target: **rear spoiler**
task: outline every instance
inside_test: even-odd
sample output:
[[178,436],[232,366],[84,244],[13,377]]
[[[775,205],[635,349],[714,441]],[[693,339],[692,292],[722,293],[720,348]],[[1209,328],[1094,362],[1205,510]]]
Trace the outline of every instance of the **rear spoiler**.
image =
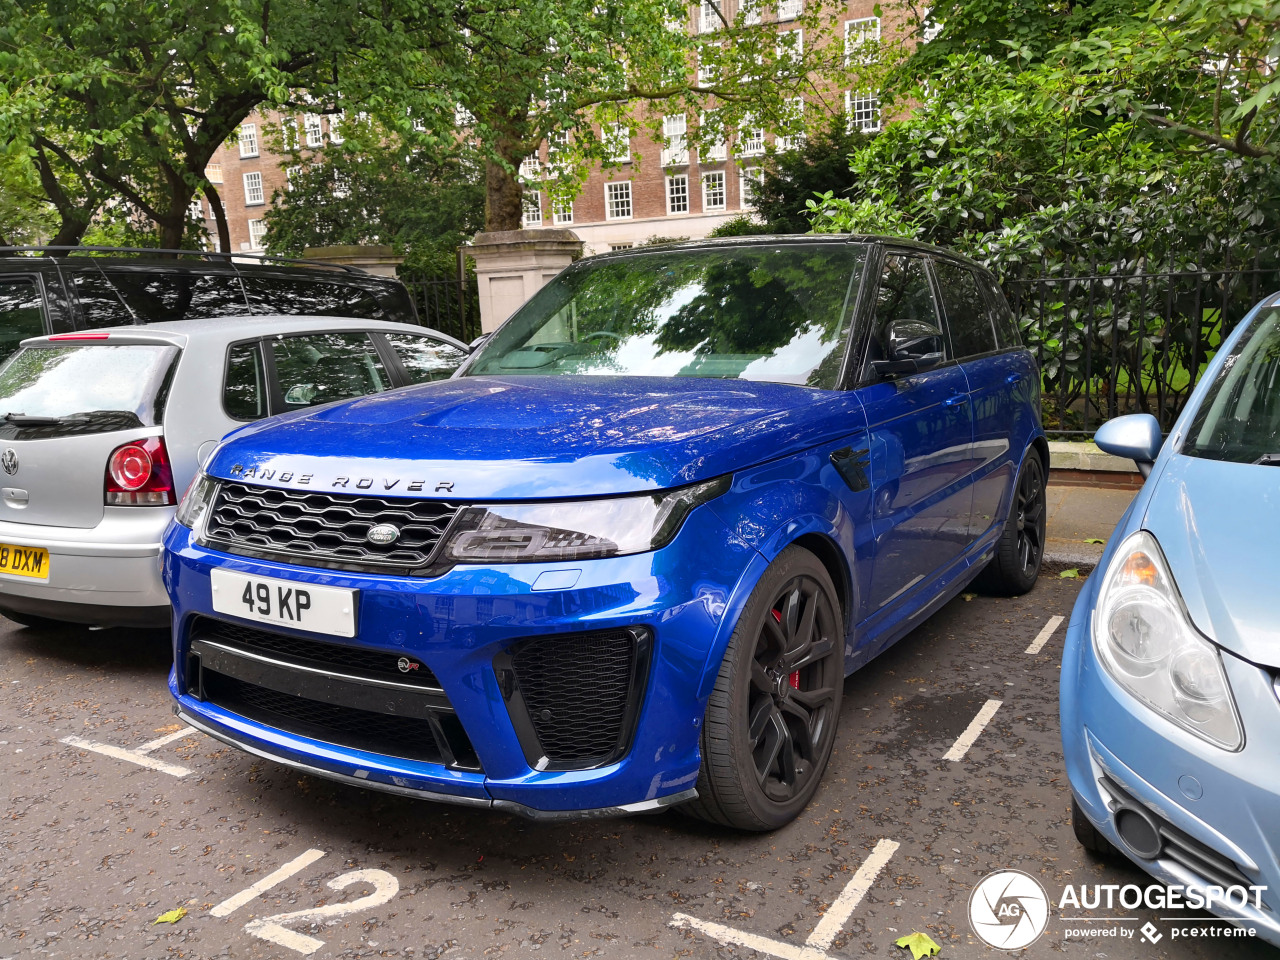
[[25,339],[20,343],[20,347],[48,345],[89,345],[93,344],[110,345],[163,345],[181,347],[185,346],[187,338],[182,335],[164,332],[148,332],[144,327],[105,331],[80,331],[40,336]]

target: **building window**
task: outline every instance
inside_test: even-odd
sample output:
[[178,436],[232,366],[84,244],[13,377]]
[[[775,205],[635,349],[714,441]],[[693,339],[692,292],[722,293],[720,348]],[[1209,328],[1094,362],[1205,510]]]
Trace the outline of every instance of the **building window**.
[[779,34],[776,46],[776,56],[779,63],[799,65],[803,59],[804,40],[802,28],[797,30],[784,31]]
[[307,147],[314,148],[320,147],[323,143],[323,132],[319,115],[309,114],[304,117],[305,142]]
[[340,113],[330,116],[329,121],[329,138],[332,143],[337,144],[342,144],[344,140],[339,131],[340,123],[344,121],[345,117],[345,113]]
[[790,135],[776,137],[776,147],[779,152],[789,152],[797,149],[804,143],[805,137],[803,130],[804,99],[799,97],[787,101],[786,106],[787,115],[786,122],[789,129],[793,131]]
[[460,104],[455,106],[455,126],[461,128],[467,128],[473,126],[475,122],[474,116],[467,108]]
[[715,66],[700,62],[697,75],[697,79],[699,86],[706,86],[715,83],[718,76],[718,71]]
[[744,209],[754,209],[756,204],[756,192],[762,178],[762,167],[751,167],[740,170],[739,178],[740,194],[740,206]]
[[262,176],[260,172],[243,173],[243,181],[245,200],[245,205],[259,205],[265,202],[263,189]]
[[700,4],[699,27],[699,32],[704,33],[714,32],[722,27],[721,10],[721,4],[715,0],[703,0]]
[[689,208],[688,175],[681,175],[667,177],[666,182],[667,214],[688,214]]
[[300,165],[294,165],[286,168],[286,190],[292,191],[295,187],[295,181],[300,175],[302,169]]
[[743,25],[757,25],[761,23],[761,14],[762,0],[740,0],[739,8],[742,18]]
[[211,184],[223,184],[223,178],[222,165],[219,163],[211,163],[206,166],[205,173],[206,178]]
[[572,200],[555,200],[552,207],[553,211],[553,223],[556,225],[565,225],[574,223]]
[[610,220],[621,219],[630,219],[632,215],[632,185],[630,181],[605,183],[606,219]]
[[203,221],[205,218],[204,207],[200,198],[196,197],[191,200],[189,206],[189,216],[193,219]]
[[551,134],[548,138],[548,168],[554,172],[562,172],[568,169],[569,163],[565,158],[569,148],[569,131],[558,131]]
[[239,131],[239,153],[241,158],[248,158],[257,157],[259,153],[256,124],[241,124]]
[[846,91],[846,111],[850,131],[875,132],[881,129],[881,115],[879,98],[875,93],[863,91]]
[[706,143],[699,151],[699,162],[723,162],[727,156],[727,147],[721,127],[715,113],[711,112],[702,115],[700,122],[702,127],[709,130],[715,138]]
[[744,157],[761,155],[765,152],[764,128],[755,126],[753,118],[747,118],[740,129],[737,156]]
[[687,121],[685,114],[663,116],[664,145],[661,160],[663,166],[684,165],[688,163],[689,155],[686,141]]
[[630,129],[626,124],[614,123],[605,128],[605,146],[609,161],[616,163],[631,163],[630,136]]
[[778,0],[777,9],[778,21],[793,20],[800,16],[803,11],[803,0]]
[[335,173],[332,190],[332,194],[335,198],[344,199],[349,197],[351,193],[351,185],[349,176],[343,173]]
[[942,32],[943,24],[937,20],[932,15],[932,7],[925,7],[921,15],[921,30],[922,42],[927,43],[935,39]]
[[540,191],[525,191],[523,197],[523,227],[530,227],[541,226],[543,221],[542,208],[542,196]]
[[610,245],[610,252],[614,251],[629,250],[634,248],[634,242],[618,242]]
[[878,45],[881,38],[881,22],[879,17],[870,17],[845,21],[845,54],[847,63],[872,63],[877,59]]
[[524,159],[519,168],[519,177],[523,180],[535,182],[540,181],[541,171],[541,162],[539,157],[536,153]]
[[722,170],[702,174],[702,198],[704,211],[722,210],[726,209],[726,173]]
[[257,219],[248,220],[249,235],[250,239],[250,249],[258,250],[263,248],[263,240],[266,230],[265,220]]

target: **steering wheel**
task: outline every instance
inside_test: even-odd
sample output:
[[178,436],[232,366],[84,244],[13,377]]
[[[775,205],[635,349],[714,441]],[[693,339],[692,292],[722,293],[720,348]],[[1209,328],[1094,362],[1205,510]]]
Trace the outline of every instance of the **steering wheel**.
[[618,342],[622,341],[623,337],[608,331],[597,331],[583,336],[582,341],[584,342],[606,337]]

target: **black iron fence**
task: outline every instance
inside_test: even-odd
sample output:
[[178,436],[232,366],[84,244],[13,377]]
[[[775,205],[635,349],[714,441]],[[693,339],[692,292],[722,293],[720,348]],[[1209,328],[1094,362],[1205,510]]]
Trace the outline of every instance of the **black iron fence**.
[[422,324],[453,336],[468,343],[480,335],[480,318],[477,282],[474,274],[469,272],[464,279],[404,281],[414,299]]
[[1043,275],[1006,278],[1004,288],[1021,327],[1024,342],[1038,356],[1043,378],[1042,410],[1047,433],[1059,439],[1086,439],[1107,419],[1138,411],[1156,416],[1165,430],[1171,427],[1219,345],[1260,298],[1280,289],[1280,262],[1265,262],[1260,254],[1243,267],[1215,269],[1174,269],[1120,275],[1097,263],[1072,276]]

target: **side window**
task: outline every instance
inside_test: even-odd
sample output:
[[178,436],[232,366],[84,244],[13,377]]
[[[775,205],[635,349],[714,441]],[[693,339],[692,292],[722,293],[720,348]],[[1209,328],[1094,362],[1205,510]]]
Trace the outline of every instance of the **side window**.
[[21,340],[46,333],[39,287],[33,278],[0,279],[0,361],[5,360],[16,351]]
[[897,321],[908,320],[921,322],[941,331],[941,325],[929,280],[925,262],[922,258],[889,253],[885,259],[875,309],[870,360],[887,359],[889,355],[889,327]]
[[373,296],[356,286],[322,279],[302,278],[284,278],[246,274],[243,279],[251,313],[347,317],[358,319],[384,319],[382,307]]
[[466,358],[467,353],[452,345],[429,337],[390,333],[384,335],[399,358],[409,382],[414,384],[449,378]]
[[939,260],[935,264],[943,303],[956,357],[960,359],[996,351],[998,347],[985,298],[973,271],[961,265]]
[[223,390],[223,404],[225,412],[234,419],[249,421],[260,419],[267,415],[266,397],[267,393],[261,351],[257,342],[235,344],[229,350]]
[[373,343],[366,333],[315,333],[304,335],[274,338],[271,342],[277,377],[288,410],[381,392],[389,388],[389,378]]
[[94,328],[134,324],[135,320],[120,291],[95,267],[90,268],[80,267],[73,273],[72,284],[81,309],[84,328]]
[[1000,348],[1017,348],[1022,346],[1018,324],[1003,292],[993,278],[981,274],[980,279],[987,293],[993,322]]

